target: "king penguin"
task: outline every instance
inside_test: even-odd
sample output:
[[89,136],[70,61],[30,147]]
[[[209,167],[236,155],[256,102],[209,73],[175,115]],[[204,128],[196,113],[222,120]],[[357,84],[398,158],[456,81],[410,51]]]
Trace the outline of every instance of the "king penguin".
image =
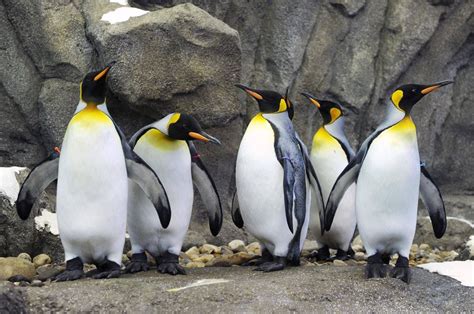
[[[236,192],[233,203],[232,212],[234,223],[239,227],[245,226],[246,230],[259,240],[262,248],[262,258],[258,261],[256,270],[267,272],[284,269],[288,262],[295,266],[299,264],[303,242],[306,237],[309,220],[309,211],[311,196],[309,185],[317,184],[319,193],[319,184],[310,162],[306,148],[297,135],[290,119],[288,111],[290,102],[287,97],[283,97],[277,92],[265,90],[258,90],[240,84],[236,85],[257,100],[260,112],[252,119],[246,130],[239,147],[236,164]],[[322,199],[319,195],[321,206],[323,205]],[[309,180],[307,184],[307,175]]]
[[80,100],[75,113],[68,125],[63,141],[60,155],[54,154],[33,169],[21,187],[16,205],[20,218],[27,219],[34,203],[44,188],[57,178],[57,215],[60,237],[65,252],[66,270],[55,277],[56,281],[76,280],[84,276],[83,263],[94,263],[98,268],[86,275],[96,278],[111,278],[119,276],[125,236],[127,212],[128,186],[127,177],[138,183],[152,201],[164,227],[169,224],[171,213],[166,192],[154,171],[132,151],[123,134],[111,118],[105,103],[106,87],[106,78],[113,62],[100,71],[88,73],[82,81],[80,87]]
[[365,273],[367,278],[386,277],[387,267],[391,255],[398,254],[396,265],[390,272],[390,276],[409,283],[411,276],[409,268],[408,258],[416,227],[418,199],[420,195],[428,210],[436,238],[442,237],[446,229],[446,217],[444,205],[440,192],[425,168],[420,162],[415,125],[410,115],[412,107],[427,94],[452,82],[446,81],[427,85],[410,84],[398,87],[391,95],[385,119],[363,143],[355,156],[338,178],[331,192],[326,206],[325,225],[326,230],[330,230],[336,209],[347,188],[357,180],[356,199],[356,216],[358,228],[368,256],[368,262]]
[[[315,170],[321,186],[324,201],[326,202],[330,192],[337,178],[342,171],[348,164],[355,154],[349,143],[344,132],[345,118],[341,106],[335,102],[324,100],[319,100],[307,93],[302,93],[318,108],[323,120],[323,124],[314,135],[310,155],[312,164]],[[347,190],[339,205],[331,230],[324,233],[324,226],[321,226],[318,217],[323,209],[318,208],[316,202],[312,201],[311,211],[310,230],[313,230],[319,247],[317,254],[312,255],[318,260],[330,260],[330,253],[329,249],[336,249],[337,251],[335,258],[343,260],[348,259],[353,253],[350,244],[356,228],[355,199],[356,184],[352,184]]]
[[215,185],[193,143],[194,140],[219,144],[219,140],[204,132],[196,119],[190,115],[181,113],[172,113],[157,121],[142,128],[133,135],[129,142],[134,151],[159,174],[170,201],[173,212],[169,226],[164,229],[155,213],[154,206],[138,186],[132,182],[129,186],[128,217],[127,223],[132,247],[132,254],[131,263],[127,266],[126,271],[131,273],[148,270],[146,251],[155,257],[158,271],[162,273],[177,274],[185,274],[184,268],[180,266],[178,260],[181,249],[191,218],[193,202],[193,182],[199,191],[205,207],[207,207],[211,233],[215,236],[219,233],[222,223],[222,209],[220,199]]

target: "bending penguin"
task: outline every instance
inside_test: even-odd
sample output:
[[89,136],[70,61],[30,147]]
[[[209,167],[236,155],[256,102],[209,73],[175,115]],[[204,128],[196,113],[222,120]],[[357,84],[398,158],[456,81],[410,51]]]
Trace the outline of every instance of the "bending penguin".
[[139,185],[152,201],[164,227],[169,224],[171,214],[168,199],[161,183],[153,170],[132,151],[123,134],[111,118],[105,103],[106,87],[106,78],[113,62],[100,71],[88,73],[83,80],[80,87],[80,100],[75,113],[68,125],[62,145],[60,157],[56,154],[52,155],[42,163],[33,169],[21,187],[16,205],[19,216],[23,219],[27,219],[34,203],[44,188],[57,178],[57,216],[60,236],[65,253],[66,270],[54,278],[58,281],[76,280],[83,276],[83,263],[94,263],[98,269],[87,274],[96,278],[111,278],[120,276],[120,267],[125,237],[128,190],[128,177]]
[[368,255],[368,263],[366,267],[366,278],[385,277],[387,272],[386,264],[390,261],[390,255],[397,253],[399,257],[394,268],[390,272],[391,277],[398,278],[408,283],[411,278],[408,261],[409,253],[415,232],[418,200],[420,194],[428,210],[436,238],[442,237],[445,231],[447,222],[443,201],[438,188],[432,180],[424,166],[420,166],[420,160],[417,141],[416,128],[410,116],[411,109],[422,97],[435,90],[452,82],[446,81],[434,84],[424,85],[411,84],[400,86],[392,93],[385,120],[377,128],[362,144],[356,155],[338,178],[331,192],[326,206],[325,225],[326,230],[330,230],[338,204],[349,186],[357,180],[356,201],[356,214],[358,228]]
[[235,224],[240,228],[245,225],[246,230],[258,239],[262,247],[262,258],[254,263],[259,266],[255,269],[267,272],[281,270],[289,263],[293,265],[299,265],[303,242],[306,237],[309,219],[309,209],[311,197],[307,176],[312,186],[316,186],[321,206],[323,205],[318,183],[305,146],[299,139],[294,129],[288,113],[290,102],[279,94],[273,91],[252,89],[243,85],[236,85],[257,100],[260,112],[252,119],[245,132],[239,148],[236,164],[236,193],[233,200],[232,215]]
[[[348,141],[344,132],[345,119],[341,106],[335,102],[324,100],[318,100],[313,96],[307,93],[303,93],[318,109],[323,119],[323,124],[314,135],[310,155],[312,164],[315,170],[321,186],[324,201],[326,202],[333,186],[337,178],[342,171],[348,164],[355,154]],[[314,230],[316,240],[320,246],[317,253],[312,255],[318,260],[330,260],[330,248],[337,250],[335,258],[345,260],[354,254],[350,246],[356,227],[355,198],[356,184],[354,183],[347,190],[339,203],[336,215],[331,230],[324,233],[324,226],[321,226],[318,218],[323,208],[318,208],[316,202],[312,201],[311,211],[310,230]]]
[[191,218],[193,202],[193,181],[199,191],[204,204],[207,208],[211,233],[215,236],[219,233],[222,223],[222,208],[215,184],[205,167],[193,143],[194,140],[219,144],[218,140],[203,131],[195,118],[188,114],[172,113],[158,121],[144,127],[135,133],[130,140],[130,145],[139,156],[144,160],[159,174],[167,193],[173,212],[168,228],[164,229],[155,213],[154,206],[140,188],[134,183],[129,184],[128,219],[128,227],[132,248],[131,264],[127,265],[126,271],[131,273],[148,270],[146,251],[155,257],[159,273],[185,274],[184,268],[180,266],[178,260],[181,249]]

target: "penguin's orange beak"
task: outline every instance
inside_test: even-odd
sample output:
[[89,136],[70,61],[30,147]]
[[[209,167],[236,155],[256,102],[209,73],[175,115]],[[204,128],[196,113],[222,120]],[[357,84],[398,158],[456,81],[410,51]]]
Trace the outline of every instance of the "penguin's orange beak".
[[117,62],[114,61],[110,63],[101,71],[94,77],[94,81],[97,81],[105,76],[113,65]]
[[448,85],[453,83],[453,81],[444,81],[429,85],[422,90],[421,89],[421,94],[425,95],[443,86]]
[[321,106],[319,102],[317,101],[315,97],[308,93],[301,93],[301,94],[309,99],[318,109],[322,107]]
[[258,100],[262,100],[263,98],[259,93],[249,87],[246,86],[242,84],[235,84],[235,86],[240,88],[242,89],[249,94],[249,95]]

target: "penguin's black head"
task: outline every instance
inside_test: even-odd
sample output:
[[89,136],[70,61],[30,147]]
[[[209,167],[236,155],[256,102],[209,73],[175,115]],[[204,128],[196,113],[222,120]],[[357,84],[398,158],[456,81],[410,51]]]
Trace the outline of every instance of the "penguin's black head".
[[174,139],[181,140],[197,140],[205,142],[211,142],[217,144],[221,144],[219,140],[215,138],[203,131],[200,125],[196,119],[190,115],[178,113],[174,113],[171,117],[168,123],[168,136]]
[[257,100],[260,112],[265,113],[270,113],[283,112],[288,111],[289,115],[293,116],[293,110],[288,108],[292,105],[289,106],[286,98],[274,91],[266,90],[259,90],[248,87],[241,84],[237,84],[234,86],[241,88],[251,96]]
[[107,89],[106,82],[106,78],[108,73],[110,69],[116,62],[111,62],[103,69],[99,71],[91,72],[86,75],[81,84],[81,98],[85,103],[90,104],[101,104],[105,102],[106,91]]
[[315,97],[308,93],[302,93],[302,95],[306,97],[318,108],[321,115],[323,119],[323,125],[331,124],[344,115],[342,109],[340,105],[332,101],[324,100],[319,100],[315,98]]
[[406,114],[410,114],[411,110],[416,103],[422,98],[429,93],[443,86],[453,83],[453,81],[444,81],[436,83],[425,85],[416,84],[412,84],[404,85],[399,87],[393,92],[391,96],[391,100],[394,105],[397,109],[402,111],[406,113]]

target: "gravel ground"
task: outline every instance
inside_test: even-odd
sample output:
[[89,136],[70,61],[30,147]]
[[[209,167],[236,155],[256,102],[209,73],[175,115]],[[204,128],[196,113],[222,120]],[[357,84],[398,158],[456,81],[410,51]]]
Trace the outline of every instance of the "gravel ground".
[[[433,274],[421,269],[414,269],[413,279],[410,285],[391,278],[366,280],[363,277],[363,266],[305,266],[272,273],[253,272],[251,268],[245,267],[189,269],[187,276],[173,276],[158,274],[155,270],[133,275],[125,275],[118,279],[104,280],[83,279],[79,281],[62,283],[48,283],[42,287],[15,287],[10,283],[0,283],[0,303],[6,304],[5,300],[18,303],[23,298],[26,309],[35,312],[77,311],[148,312],[152,311],[167,312],[294,312],[326,311],[349,312],[396,312],[403,311],[446,312],[474,311],[474,288],[463,287],[453,279]],[[203,279],[224,279],[228,282],[184,289],[176,292],[166,291],[169,289],[182,287]]]

